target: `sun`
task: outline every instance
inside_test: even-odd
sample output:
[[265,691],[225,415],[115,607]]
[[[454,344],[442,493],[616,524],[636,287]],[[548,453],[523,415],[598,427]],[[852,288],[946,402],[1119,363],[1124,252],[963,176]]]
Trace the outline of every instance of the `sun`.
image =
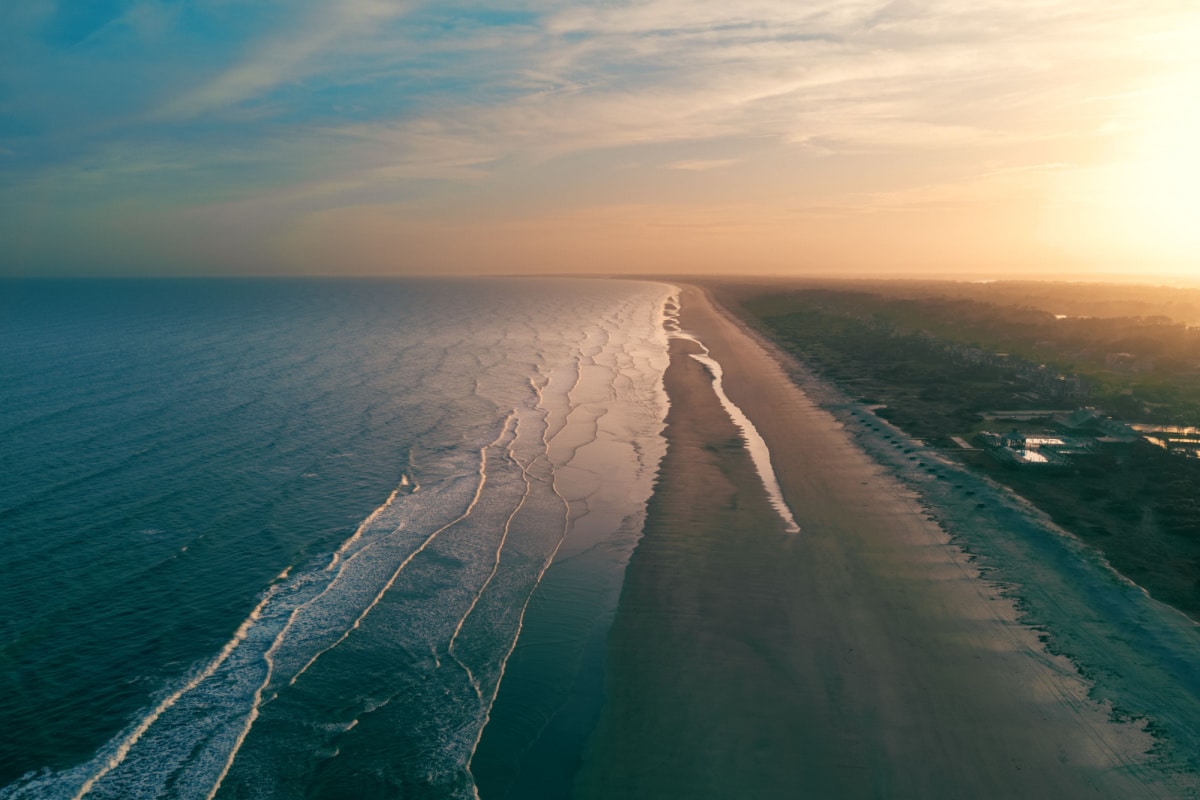
[[[1045,242],[1103,271],[1199,279],[1200,275],[1200,52],[1191,45],[1197,38],[1177,36],[1163,42],[1162,70],[1139,86],[1122,94],[1113,108],[1109,123],[1101,129],[1108,143],[1103,160],[1066,167],[1051,177],[1044,196],[1041,237]],[[1190,29],[1200,37],[1200,23]]]
[[1119,167],[1113,191],[1118,207],[1128,215],[1121,225],[1130,236],[1145,247],[1182,258],[1194,257],[1200,270],[1200,67],[1178,75],[1145,94],[1142,133],[1133,139],[1130,160]]

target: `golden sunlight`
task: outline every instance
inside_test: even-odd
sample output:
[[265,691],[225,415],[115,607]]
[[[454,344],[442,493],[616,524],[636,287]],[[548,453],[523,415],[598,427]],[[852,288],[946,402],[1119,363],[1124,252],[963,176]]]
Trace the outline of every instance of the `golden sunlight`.
[[1128,212],[1123,227],[1132,244],[1141,243],[1169,258],[1195,259],[1200,256],[1200,226],[1196,217],[1200,207],[1200,68],[1193,67],[1144,95],[1145,130],[1135,141],[1131,160],[1117,173],[1117,183],[1111,188],[1119,207]]
[[1176,47],[1176,57],[1167,56],[1173,66],[1140,90],[1130,94],[1104,132],[1112,137],[1108,160],[1097,164],[1068,167],[1052,175],[1043,215],[1041,238],[1064,252],[1082,258],[1090,267],[1130,274],[1151,273],[1193,278],[1200,270],[1200,102],[1200,62],[1183,48],[1200,37],[1200,23],[1190,28],[1197,36],[1173,38],[1161,43],[1165,49]]

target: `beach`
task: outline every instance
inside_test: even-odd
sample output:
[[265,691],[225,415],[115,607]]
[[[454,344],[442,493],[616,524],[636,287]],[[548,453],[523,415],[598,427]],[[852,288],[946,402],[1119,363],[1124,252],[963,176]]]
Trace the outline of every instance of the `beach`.
[[869,456],[842,423],[795,385],[780,359],[694,287],[682,289],[680,323],[722,367],[725,392],[761,433],[785,499],[801,530],[794,534],[773,507],[740,433],[713,392],[711,374],[691,355],[703,351],[698,343],[675,337],[665,383],[670,402],[666,433],[668,446],[643,537],[631,561],[610,639],[606,708],[575,786],[578,797],[1163,797],[1193,796],[1192,775],[1162,770],[1148,753],[1155,744],[1143,719],[1120,721],[1070,659],[1055,653],[1021,615],[1011,592],[983,574],[973,555],[962,549],[899,470]]

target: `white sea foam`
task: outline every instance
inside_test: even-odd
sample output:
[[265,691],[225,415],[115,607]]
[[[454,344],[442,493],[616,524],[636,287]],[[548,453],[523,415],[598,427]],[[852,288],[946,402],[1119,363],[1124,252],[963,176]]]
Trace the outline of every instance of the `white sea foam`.
[[370,527],[383,512],[390,508],[401,488],[407,486],[408,482],[406,474],[402,479],[400,486],[393,490],[382,505],[378,507],[357,527],[355,531],[334,553],[329,563],[326,567],[327,571],[335,568],[342,559],[343,554],[353,546],[361,538],[363,531]]
[[[344,632],[331,644],[315,653],[289,680],[289,684],[293,684],[320,658],[341,644],[361,625],[363,620],[374,610],[404,569],[441,534],[448,529],[468,518],[479,501],[487,482],[487,451],[507,437],[514,415],[510,415],[505,421],[500,434],[491,444],[480,450],[479,480],[475,493],[466,509],[460,516],[431,533],[419,546],[398,565],[389,579]],[[220,788],[259,714],[263,693],[270,684],[275,669],[274,656],[297,618],[309,604],[305,604],[292,611],[285,626],[275,638],[263,658],[267,668],[265,677],[254,693],[249,712],[220,772],[207,795],[205,800],[213,800]],[[393,491],[384,505],[368,518],[373,521],[381,511],[391,505],[399,489]],[[363,528],[361,524],[352,539],[360,535]]]
[[[556,558],[611,531],[612,520],[636,519],[644,510],[665,445],[660,437],[667,404],[660,377],[666,365],[665,286],[652,305],[644,288],[611,305],[593,326],[529,325],[528,343],[537,359],[522,358],[517,372],[504,358],[509,342],[481,323],[467,339],[478,352],[460,354],[462,340],[431,341],[450,377],[475,369],[479,373],[426,388],[426,400],[470,409],[475,396],[518,401],[506,420],[497,419],[487,444],[413,453],[400,482],[327,558],[279,572],[223,648],[163,694],[88,762],[61,772],[30,775],[0,792],[0,798],[85,798],[216,797],[219,791],[243,786],[241,773],[261,763],[272,744],[252,733],[278,697],[303,678],[305,686],[324,687],[332,670],[313,667],[366,626],[353,641],[401,641],[405,652],[430,654],[418,667],[431,693],[428,700],[391,689],[355,706],[341,725],[312,725],[319,737],[341,736],[368,714],[394,713],[428,715],[428,776],[467,774],[514,652],[525,629],[527,609]],[[441,570],[425,598],[409,574],[417,563],[426,571]],[[346,753],[346,748],[314,741],[313,753]],[[373,614],[393,589],[400,595],[385,615]],[[459,701],[441,710],[432,702],[474,697],[478,707]]]
[[[563,534],[546,555],[521,606],[517,622],[487,699],[483,722],[470,749],[466,765],[469,772],[495,704],[512,654],[521,639],[530,602],[565,548],[574,538],[581,541],[575,548],[589,548],[594,538],[608,531],[607,514],[617,511],[626,518],[642,516],[666,445],[661,436],[668,404],[661,380],[668,361],[663,316],[671,287],[663,287],[664,296],[647,319],[628,307],[589,332],[573,367],[558,372],[574,375],[574,383],[563,393],[556,394],[546,390],[554,384],[554,373],[538,391],[539,408],[543,409],[547,420],[541,457],[553,464],[550,487],[564,509]],[[612,468],[619,463],[633,468],[631,474],[612,475]],[[473,798],[480,796],[472,782]]]
[[[746,415],[726,394],[723,383],[723,371],[721,366],[711,355],[706,345],[695,336],[682,330],[679,324],[676,310],[671,319],[672,324],[668,326],[671,337],[690,341],[702,348],[703,353],[690,355],[696,360],[707,367],[712,376],[713,388],[721,404],[739,430],[773,508],[785,524],[785,529],[791,533],[800,533],[800,528],[791,509],[785,501],[771,461],[769,448],[757,429]],[[673,305],[678,309],[677,300]]]
[[[357,569],[351,590],[346,571],[383,546],[405,545],[392,541],[405,527],[406,510],[394,507],[403,482],[342,544],[326,566],[295,573],[290,566],[279,573],[221,651],[165,695],[87,763],[61,773],[34,774],[0,792],[3,798],[82,798],[93,795],[124,798],[161,796],[168,778],[184,796],[214,798],[253,725],[276,675],[281,650],[295,669],[295,653],[328,633],[319,619],[330,615],[323,604],[343,604],[348,596],[360,594],[370,570]],[[372,598],[334,640],[305,661],[299,672],[307,669],[321,655],[340,644],[371,610],[398,574],[436,535],[470,515],[479,498],[486,475],[486,447],[479,457],[478,482],[465,512],[449,523],[438,527],[407,555],[382,589],[372,591]],[[452,480],[442,487],[442,499],[452,499],[458,481]],[[503,424],[497,443],[506,435],[508,424]],[[298,672],[283,673],[294,680]]]
[[345,631],[330,645],[320,650],[307,661],[290,681],[292,683],[303,674],[320,658],[345,641],[351,633],[359,628],[363,621],[379,603],[403,570],[439,536],[447,530],[470,517],[481,497],[487,482],[487,454],[489,449],[498,445],[508,435],[510,425],[514,417],[510,415],[505,421],[500,436],[488,446],[480,450],[479,459],[479,480],[474,494],[466,509],[461,515],[434,531],[421,542],[420,546],[410,553],[396,568],[387,581]]
[[287,577],[289,569],[285,569],[276,579],[271,587],[215,658],[180,687],[165,697],[156,705],[124,735],[119,740],[110,753],[101,757],[98,767],[88,775],[80,787],[72,796],[72,800],[79,800],[91,791],[94,785],[123,762],[131,750],[156,721],[182,697],[213,675],[245,639],[252,626],[259,621],[263,610],[274,596],[280,581]]
[[[478,698],[482,700],[482,690],[478,680],[468,665],[455,655],[455,644],[467,620],[474,611],[482,597],[492,583],[500,568],[504,546],[507,541],[514,520],[524,507],[532,489],[528,467],[520,462],[511,443],[507,455],[521,470],[525,486],[525,491],[520,501],[506,519],[501,536],[495,551],[495,557],[491,572],[475,594],[467,609],[458,622],[447,646],[447,651],[464,670]],[[513,416],[517,421],[517,426],[514,432],[513,443],[520,435],[520,421],[515,410]]]

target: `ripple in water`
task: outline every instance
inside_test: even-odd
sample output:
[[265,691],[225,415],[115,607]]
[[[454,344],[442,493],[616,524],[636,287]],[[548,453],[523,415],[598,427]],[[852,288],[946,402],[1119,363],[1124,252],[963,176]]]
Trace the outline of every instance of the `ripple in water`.
[[[529,707],[565,705],[585,648],[610,614],[662,452],[665,286],[650,283],[493,282],[462,283],[203,285],[199,300],[176,285],[133,283],[107,297],[52,297],[62,287],[34,286],[24,291],[74,313],[8,320],[3,371],[13,389],[0,428],[12,433],[31,477],[1,494],[8,562],[23,579],[31,619],[6,622],[16,635],[2,653],[18,683],[38,689],[32,676],[58,658],[75,662],[99,628],[113,654],[84,670],[61,692],[87,699],[56,706],[53,690],[28,692],[0,707],[0,728],[31,733],[34,707],[48,708],[47,729],[96,718],[108,685],[131,687],[118,707],[133,708],[73,767],[43,742],[5,741],[5,755],[33,767],[0,792],[1,798],[299,797],[336,796],[474,797],[474,759],[511,770],[543,730],[525,724]],[[516,734],[492,745],[483,733],[493,728]],[[551,654],[542,660],[521,657],[526,646]],[[526,688],[538,675],[549,678],[533,697]],[[190,668],[171,667],[191,651]],[[50,379],[31,360],[50,364]]]

